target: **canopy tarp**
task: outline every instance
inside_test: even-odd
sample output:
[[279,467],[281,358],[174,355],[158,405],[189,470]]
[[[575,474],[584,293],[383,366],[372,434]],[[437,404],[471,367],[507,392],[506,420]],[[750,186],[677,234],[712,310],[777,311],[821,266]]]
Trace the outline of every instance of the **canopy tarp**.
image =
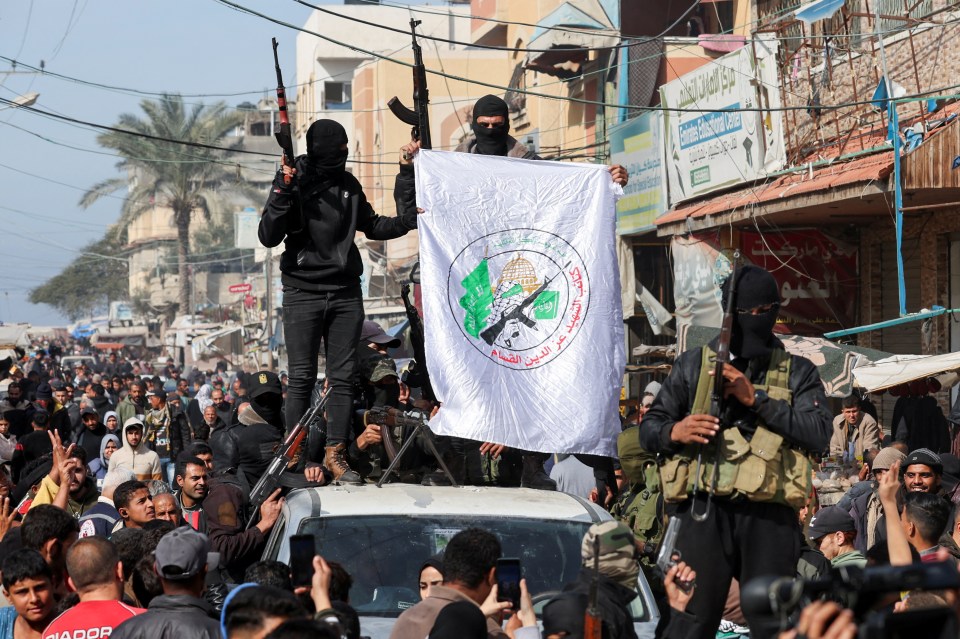
[[938,355],[896,355],[858,366],[853,371],[857,384],[868,391],[878,391],[916,380],[935,377],[945,389],[960,380],[960,352]]
[[[857,367],[875,361],[890,357],[890,353],[848,345],[835,343],[821,337],[811,337],[789,334],[776,335],[783,343],[787,352],[804,357],[814,363],[817,367],[824,385],[827,396],[841,398],[850,394],[854,384]],[[710,327],[690,326],[686,336],[686,344],[688,348],[698,347],[707,343],[719,334],[719,329]]]

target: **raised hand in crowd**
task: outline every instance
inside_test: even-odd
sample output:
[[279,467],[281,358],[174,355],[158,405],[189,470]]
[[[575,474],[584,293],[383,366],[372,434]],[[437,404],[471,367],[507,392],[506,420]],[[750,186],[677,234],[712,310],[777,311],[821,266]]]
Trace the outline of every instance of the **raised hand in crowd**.
[[843,608],[837,603],[830,601],[816,601],[805,607],[802,611],[796,628],[787,631],[780,634],[779,639],[853,639],[857,636],[858,630],[852,611]]

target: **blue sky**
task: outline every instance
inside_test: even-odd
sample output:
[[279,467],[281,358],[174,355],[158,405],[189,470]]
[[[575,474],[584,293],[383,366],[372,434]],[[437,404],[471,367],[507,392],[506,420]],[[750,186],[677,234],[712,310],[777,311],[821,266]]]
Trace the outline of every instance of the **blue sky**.
[[[232,106],[273,92],[276,84],[269,38],[278,37],[286,85],[294,85],[294,58],[296,31],[244,14],[211,0],[4,0],[0,5],[0,55],[38,67],[43,59],[45,70],[93,82],[153,92],[213,95],[187,100],[213,102],[222,99]],[[59,122],[23,111],[0,106],[0,226],[4,243],[0,252],[5,266],[0,284],[0,322],[28,321],[37,325],[65,325],[68,321],[49,306],[28,304],[27,291],[60,272],[85,244],[100,237],[119,214],[121,199],[104,198],[86,211],[77,205],[83,190],[100,181],[117,176],[116,159],[96,144],[96,131]],[[0,58],[0,98],[11,99],[29,92],[40,92],[36,108],[106,125],[115,124],[121,113],[140,113],[141,96],[80,85],[49,76],[11,71],[11,64]],[[240,4],[296,25],[303,25],[311,10],[290,0],[238,0]],[[29,132],[57,142],[44,141]],[[323,0],[319,4],[342,4]]]

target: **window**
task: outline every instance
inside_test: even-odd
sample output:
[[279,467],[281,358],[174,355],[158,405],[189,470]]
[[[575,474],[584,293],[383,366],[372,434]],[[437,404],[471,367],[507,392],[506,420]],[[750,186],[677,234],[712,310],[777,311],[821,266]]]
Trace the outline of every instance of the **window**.
[[350,82],[325,82],[323,96],[323,110],[350,110],[352,106],[352,87]]

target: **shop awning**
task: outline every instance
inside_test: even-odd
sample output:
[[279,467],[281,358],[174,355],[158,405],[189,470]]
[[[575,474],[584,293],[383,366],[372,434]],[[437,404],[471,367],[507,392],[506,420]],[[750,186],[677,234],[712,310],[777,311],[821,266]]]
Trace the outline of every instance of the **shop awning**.
[[619,25],[619,0],[568,0],[538,22],[532,38],[528,44],[529,49],[548,50],[529,53],[526,66],[540,72],[561,77],[571,77],[578,74],[580,67],[588,58],[589,50],[613,47],[620,42]]
[[871,392],[890,388],[916,380],[936,377],[944,388],[948,388],[960,380],[960,352],[926,356],[920,355],[897,355],[868,364],[858,366],[852,371],[858,385]]

